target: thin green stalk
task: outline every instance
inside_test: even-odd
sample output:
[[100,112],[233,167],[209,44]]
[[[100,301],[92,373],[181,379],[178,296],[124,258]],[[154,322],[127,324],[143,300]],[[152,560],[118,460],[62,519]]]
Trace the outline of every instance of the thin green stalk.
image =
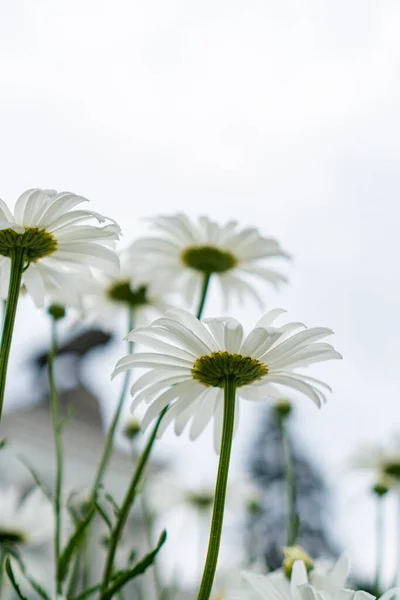
[[[151,453],[159,426],[169,407],[167,405],[160,414],[150,435],[149,439],[143,452],[139,459],[138,464],[125,498],[123,506],[121,509],[120,516],[117,522],[113,533],[111,537],[110,544],[105,566],[102,585],[100,599],[105,594],[112,572],[115,554],[118,541],[126,522],[130,508],[136,493],[136,489]],[[201,318],[205,303],[211,275],[205,273],[197,315],[197,319]]]
[[1,543],[0,546],[0,599],[2,595],[3,582],[4,578],[5,564],[6,553]]
[[384,541],[383,516],[383,496],[376,494],[376,568],[374,588],[374,592],[377,597],[379,597],[381,593],[381,581],[383,561]]
[[227,484],[234,428],[236,385],[234,377],[227,376],[225,380],[224,393],[224,411],[222,437],[220,454],[212,518],[207,555],[198,597],[198,600],[208,600],[210,596],[215,574],[219,552],[223,521]]
[[61,502],[63,475],[63,452],[61,434],[61,426],[59,414],[59,403],[54,374],[54,364],[57,351],[56,319],[52,318],[51,325],[51,345],[48,360],[48,374],[50,389],[50,396],[56,459],[56,476],[54,496],[55,526],[55,536],[54,543],[56,567],[55,571],[56,583],[56,593],[62,595],[62,584],[59,575],[58,568],[61,551],[61,540],[62,518]]
[[0,358],[0,421],[1,419],[3,405],[9,356],[14,327],[23,271],[25,262],[25,249],[21,247],[17,247],[12,250],[11,259],[11,269],[8,294],[1,341]]
[[205,303],[211,277],[211,273],[205,273],[202,285],[200,300],[197,312],[197,318],[200,320],[204,309]]
[[[150,551],[153,547],[152,542],[152,531],[153,519],[150,511],[147,505],[146,498],[146,494],[143,490],[141,497],[141,501],[143,517],[144,525],[148,544]],[[156,591],[157,598],[160,600],[168,600],[168,594],[167,590],[163,590],[161,584],[157,564],[157,560],[154,561],[153,568],[153,574]]]
[[[98,488],[101,484],[110,459],[113,447],[115,434],[120,418],[126,395],[128,390],[132,372],[129,370],[126,371],[119,399],[112,422],[109,428],[106,439],[102,457],[99,464],[92,490],[92,496],[94,496]],[[134,317],[134,312],[132,307],[129,308],[128,327],[129,332],[133,329]],[[133,343],[128,341],[128,352],[133,353]]]
[[394,587],[398,588],[400,585],[400,481],[397,484],[397,513],[398,511],[397,518],[397,554],[396,567],[396,571],[394,579]]
[[100,599],[105,596],[113,571],[113,567],[117,546],[128,518],[130,510],[133,504],[136,494],[138,486],[141,480],[145,468],[161,421],[167,410],[167,406],[161,413],[145,447],[140,457],[135,471],[132,477],[131,482],[127,491],[116,523],[110,538],[109,548],[108,550],[101,588]]
[[287,546],[292,546],[295,544],[298,534],[298,516],[296,508],[296,484],[295,473],[286,427],[286,417],[278,413],[277,417],[282,446],[283,459],[284,463],[285,473],[286,508],[287,528]]

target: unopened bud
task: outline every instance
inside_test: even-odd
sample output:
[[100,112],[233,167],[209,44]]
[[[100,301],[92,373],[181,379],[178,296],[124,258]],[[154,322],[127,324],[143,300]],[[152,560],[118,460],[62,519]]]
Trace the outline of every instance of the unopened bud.
[[124,424],[123,433],[131,442],[140,432],[140,425],[138,420],[134,417],[129,417]]
[[288,399],[284,398],[283,398],[281,399],[280,399],[275,402],[274,409],[277,414],[282,417],[286,417],[287,416],[291,413],[292,409],[292,405]]
[[313,561],[306,551],[298,545],[288,547],[284,547],[282,550],[284,557],[282,568],[287,578],[290,580],[294,563],[299,560],[303,562],[305,566],[307,573],[313,569],[314,565]]

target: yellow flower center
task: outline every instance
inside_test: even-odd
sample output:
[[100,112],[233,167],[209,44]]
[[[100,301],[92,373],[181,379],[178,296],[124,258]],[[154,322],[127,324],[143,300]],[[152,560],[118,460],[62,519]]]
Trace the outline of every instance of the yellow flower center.
[[11,257],[15,248],[25,248],[25,256],[28,263],[32,262],[36,262],[40,259],[53,253],[57,248],[57,241],[52,234],[45,230],[34,227],[25,227],[25,233],[18,233],[11,229],[0,230],[0,255]]
[[209,355],[205,355],[197,359],[194,364],[192,370],[192,376],[201,383],[206,386],[217,387],[224,388],[226,379],[228,376],[235,379],[236,388],[253,383],[268,374],[268,367],[254,358],[226,352],[215,352]]
[[229,252],[221,250],[215,247],[209,246],[198,246],[188,248],[182,253],[181,258],[182,262],[187,266],[193,269],[207,274],[218,273],[222,273],[231,270],[236,266],[237,262],[236,258]]

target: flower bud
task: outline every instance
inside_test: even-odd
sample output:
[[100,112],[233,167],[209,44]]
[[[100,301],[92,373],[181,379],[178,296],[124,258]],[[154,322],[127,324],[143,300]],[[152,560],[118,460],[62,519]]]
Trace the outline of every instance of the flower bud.
[[306,568],[307,573],[313,569],[314,565],[313,561],[303,548],[297,545],[293,545],[295,546],[285,547],[282,549],[284,557],[282,568],[287,578],[290,579],[291,577],[293,565],[295,562],[299,560],[303,562]]

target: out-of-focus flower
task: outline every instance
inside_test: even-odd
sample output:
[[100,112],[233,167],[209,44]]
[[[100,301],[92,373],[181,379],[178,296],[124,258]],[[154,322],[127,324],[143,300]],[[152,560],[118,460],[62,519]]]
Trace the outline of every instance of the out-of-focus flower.
[[[167,405],[172,403],[157,432],[160,437],[168,424],[175,420],[175,432],[179,435],[191,419],[190,439],[196,439],[214,415],[214,448],[219,449],[222,430],[224,388],[227,378],[235,381],[238,397],[251,400],[264,400],[268,397],[278,398],[283,396],[278,386],[289,387],[307,396],[319,407],[326,399],[323,389],[330,390],[329,386],[314,378],[295,372],[295,368],[342,357],[330,344],[318,342],[333,332],[328,328],[306,328],[302,323],[291,323],[278,327],[271,327],[277,316],[284,312],[280,309],[272,310],[256,323],[255,328],[245,337],[241,324],[233,318],[205,319],[201,322],[191,314],[183,310],[173,309],[147,327],[136,329],[128,336],[129,340],[141,343],[156,351],[151,353],[138,353],[126,356],[118,361],[113,375],[137,367],[150,369],[137,380],[131,390],[134,400],[131,407],[132,412],[142,401],[150,405],[142,419],[142,428],[146,428]],[[237,400],[236,409],[240,406]]]
[[160,237],[143,238],[134,244],[139,257],[138,265],[145,272],[150,271],[153,279],[160,285],[169,289],[179,289],[190,303],[199,296],[201,286],[205,275],[217,276],[226,305],[235,294],[240,301],[246,295],[251,296],[262,308],[265,303],[250,282],[257,279],[276,285],[286,281],[285,277],[273,270],[265,267],[263,263],[265,259],[288,257],[275,239],[262,237],[256,228],[239,229],[237,221],[229,221],[224,225],[220,225],[204,216],[199,218],[197,223],[192,221],[184,213],[168,216],[159,216],[151,219],[152,226],[159,232]]
[[53,536],[54,528],[54,515],[52,506],[39,489],[33,489],[21,502],[19,492],[13,487],[6,487],[0,486],[0,543],[20,547],[36,545],[46,542]]
[[350,459],[350,466],[354,468],[375,471],[376,475],[376,485],[382,485],[386,488],[392,487],[400,482],[400,435],[393,435],[386,445],[375,445],[365,446],[360,449],[357,454]]
[[139,275],[137,264],[139,260],[132,246],[119,253],[120,265],[120,270],[118,274],[110,275],[103,274],[91,282],[91,288],[86,295],[86,312],[90,319],[100,321],[105,327],[110,328],[115,322],[117,315],[130,309],[134,310],[134,320],[137,325],[144,325],[161,313],[165,312],[170,306],[165,301],[162,292],[150,281],[149,276]]
[[[111,241],[119,238],[120,229],[116,223],[97,213],[86,210],[72,210],[87,199],[68,192],[57,193],[53,190],[31,189],[22,194],[17,200],[13,215],[4,202],[0,199],[0,296],[4,298],[7,294],[10,274],[11,258],[17,250],[24,249],[24,261],[28,265],[23,274],[22,282],[28,292],[32,297],[37,306],[44,306],[46,292],[50,288],[61,289],[65,288],[64,275],[69,272],[87,274],[87,267],[94,267],[111,274],[118,272],[119,266],[118,256],[108,246]],[[99,223],[110,222],[103,226],[88,224],[91,220]]]
[[[162,514],[168,511],[177,509],[181,511],[183,508],[192,513],[210,513],[214,504],[215,482],[201,482],[194,486],[189,484],[186,486],[180,485],[171,480],[163,476],[151,479],[146,483],[148,501],[157,514]],[[226,505],[227,510],[237,514],[238,511],[246,508],[247,503],[254,497],[255,492],[254,485],[245,478],[238,478],[227,484]]]

